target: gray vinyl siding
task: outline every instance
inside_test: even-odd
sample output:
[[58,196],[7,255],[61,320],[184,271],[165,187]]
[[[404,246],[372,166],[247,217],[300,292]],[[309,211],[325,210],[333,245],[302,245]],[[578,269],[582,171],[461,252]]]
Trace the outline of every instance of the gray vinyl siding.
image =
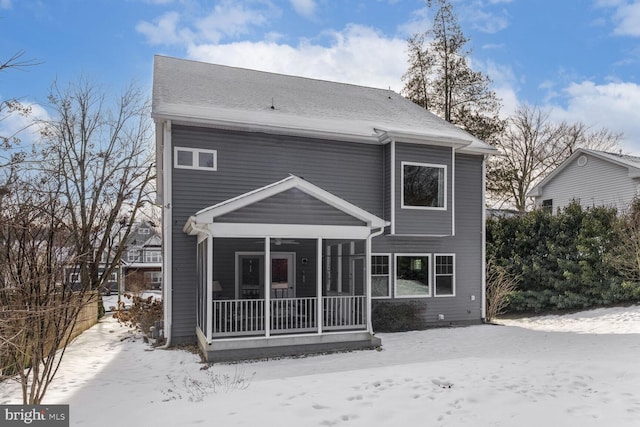
[[[481,320],[482,280],[482,211],[483,207],[482,194],[482,156],[458,155],[456,157],[455,197],[456,221],[456,235],[445,237],[426,237],[385,235],[372,239],[372,253],[391,254],[390,265],[391,295],[395,302],[410,301],[421,301],[423,319],[430,323],[443,323],[437,319],[439,314],[444,315],[444,322],[472,322]],[[431,262],[433,268],[434,254],[455,254],[455,297],[433,297],[414,299],[394,299],[395,254],[432,254]],[[373,306],[390,299],[374,299]]]
[[[385,160],[390,158],[389,146],[363,144],[180,126],[173,124],[171,155],[175,146],[217,150],[217,171],[178,169],[172,167],[172,302],[173,306],[172,337],[175,343],[194,339],[196,323],[196,237],[185,235],[183,227],[189,217],[202,209],[280,180],[294,174],[375,215],[390,219],[390,168]],[[383,236],[373,239],[373,253],[456,253],[456,296],[421,299],[426,305],[424,319],[436,322],[438,314],[445,314],[445,321],[478,321],[481,317],[481,233],[482,203],[481,156],[456,156],[456,237],[417,237]],[[396,159],[396,233],[449,235],[451,231],[452,184],[451,149],[419,145],[397,144]],[[408,211],[400,209],[401,161],[446,164],[448,174],[447,211]],[[226,294],[235,292],[235,251],[263,251],[263,245],[250,239],[233,242],[229,239],[214,239],[214,280],[219,280]],[[305,286],[298,287],[298,296],[315,296],[316,257],[314,240],[297,245],[279,247],[276,251],[297,252],[296,280]],[[244,215],[251,217],[264,214],[270,220],[281,214],[291,219],[290,213],[283,212],[272,203],[275,199],[231,213],[227,219],[238,220]],[[327,221],[334,225],[344,220],[340,213],[331,211]],[[304,215],[296,216],[295,222],[313,220],[310,207]],[[304,268],[299,264],[303,256],[309,261]]]
[[629,177],[627,168],[585,153],[588,160],[586,165],[579,166],[576,158],[546,184],[542,189],[542,196],[536,197],[536,205],[541,206],[543,200],[551,199],[553,204],[553,211],[566,206],[573,200],[578,201],[584,208],[598,205],[613,206],[621,210],[626,209],[631,201],[635,197],[640,180]]
[[[382,215],[383,174],[381,169],[383,146],[272,135],[226,131],[204,128],[179,126],[174,124],[172,128],[172,155],[174,146],[217,150],[217,171],[205,171],[173,168],[172,158],[172,278],[173,300],[172,337],[176,342],[192,340],[195,335],[196,319],[196,237],[185,235],[183,227],[189,217],[202,209],[280,180],[292,174],[303,178],[325,190],[378,216]],[[313,262],[309,257],[309,271]]]
[[363,222],[341,211],[318,200],[299,190],[294,188],[220,217],[216,218],[216,222],[241,223],[297,224],[308,224],[358,226],[364,226]]
[[[401,143],[396,143],[395,162],[395,234],[451,235],[452,213],[452,152],[451,148],[438,147]],[[402,208],[402,175],[403,171],[402,162],[411,162],[443,165],[447,166],[447,191],[446,210],[420,209],[410,209]]]

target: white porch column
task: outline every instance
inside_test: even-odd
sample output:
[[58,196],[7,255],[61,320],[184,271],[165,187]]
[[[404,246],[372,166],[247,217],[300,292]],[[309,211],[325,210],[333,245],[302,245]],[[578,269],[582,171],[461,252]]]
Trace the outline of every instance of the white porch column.
[[270,337],[271,319],[270,295],[271,287],[271,267],[270,244],[270,238],[268,235],[265,239],[264,254],[265,254],[264,269],[264,283],[265,305],[265,335],[267,338]]
[[207,238],[207,262],[206,266],[207,288],[207,296],[206,311],[207,315],[206,320],[206,325],[207,331],[206,338],[209,345],[212,343],[213,312],[213,260],[214,256],[213,251],[213,238],[210,234]]
[[367,332],[373,333],[372,321],[371,317],[372,310],[371,285],[371,243],[372,237],[370,234],[365,241],[365,285],[366,305],[367,327]]
[[317,284],[317,318],[318,334],[322,334],[323,330],[323,299],[322,262],[322,238],[317,238],[317,267],[316,272],[317,276],[316,280]]

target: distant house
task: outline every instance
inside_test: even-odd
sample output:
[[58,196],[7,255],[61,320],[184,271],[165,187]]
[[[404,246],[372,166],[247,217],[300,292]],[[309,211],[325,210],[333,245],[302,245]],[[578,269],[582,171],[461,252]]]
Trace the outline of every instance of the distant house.
[[620,211],[626,210],[632,200],[640,194],[640,157],[586,149],[577,150],[557,168],[529,192],[526,196],[533,197],[535,206],[547,208],[555,212],[564,207],[574,200],[584,207],[601,206],[608,206],[615,207]]
[[198,341],[208,360],[229,360],[342,349],[371,348],[380,344],[372,325],[372,309],[381,304],[414,304],[425,324],[478,323],[484,316],[484,177],[486,157],[497,150],[416,105],[392,91],[156,56],[154,66],[152,116],[155,120],[159,202],[163,208],[164,331],[169,344]]
[[123,256],[123,265],[124,283],[125,289],[131,289],[135,287],[147,289],[161,289],[162,285],[162,240],[160,234],[150,222],[140,222],[134,226],[126,243],[126,250]]
[[[110,292],[117,292],[120,284],[120,273],[124,279],[122,283],[122,292],[135,289],[162,289],[162,242],[160,234],[156,229],[154,225],[146,221],[141,221],[134,225],[124,245],[125,249],[122,256],[120,265],[108,277],[103,291]],[[80,287],[80,276],[77,267],[71,266],[65,269],[65,275],[68,284],[73,287]],[[114,254],[108,255],[104,253],[100,261],[99,274],[103,272],[108,264],[113,258]]]

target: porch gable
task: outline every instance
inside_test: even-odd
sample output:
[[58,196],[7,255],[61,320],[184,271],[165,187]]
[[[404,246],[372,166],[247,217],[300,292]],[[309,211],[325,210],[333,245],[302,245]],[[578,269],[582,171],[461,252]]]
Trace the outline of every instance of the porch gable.
[[[364,230],[381,229],[390,223],[353,204],[344,200],[297,176],[291,175],[284,179],[201,210],[189,218],[182,231],[191,235],[201,234],[203,226],[210,229],[219,228],[223,223],[225,230],[241,230],[243,224],[256,226],[280,224],[296,228],[295,232],[301,227],[321,227],[318,232],[334,226],[334,234],[339,228],[358,230],[360,235]],[[283,227],[275,227],[282,233]]]

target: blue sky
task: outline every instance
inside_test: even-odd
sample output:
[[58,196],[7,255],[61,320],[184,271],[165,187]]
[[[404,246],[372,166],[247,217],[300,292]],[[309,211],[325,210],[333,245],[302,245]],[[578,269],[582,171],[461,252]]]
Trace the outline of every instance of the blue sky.
[[[429,28],[431,18],[423,0],[45,0],[0,0],[0,59],[5,59],[18,50],[40,64],[23,70],[11,70],[0,74],[0,99],[15,97],[33,105],[34,112],[46,117],[44,106],[53,80],[64,83],[85,75],[115,94],[133,80],[150,92],[153,54],[157,54],[371,86],[402,90],[401,76],[407,68],[406,40],[411,34]],[[549,109],[552,119],[583,122],[595,128],[605,127],[625,134],[623,145],[625,151],[640,155],[640,0],[452,0],[464,33],[470,40],[472,67],[486,73],[493,81],[493,87],[503,102],[502,115],[509,115],[521,102]],[[0,130],[19,126],[19,118],[0,121]]]

